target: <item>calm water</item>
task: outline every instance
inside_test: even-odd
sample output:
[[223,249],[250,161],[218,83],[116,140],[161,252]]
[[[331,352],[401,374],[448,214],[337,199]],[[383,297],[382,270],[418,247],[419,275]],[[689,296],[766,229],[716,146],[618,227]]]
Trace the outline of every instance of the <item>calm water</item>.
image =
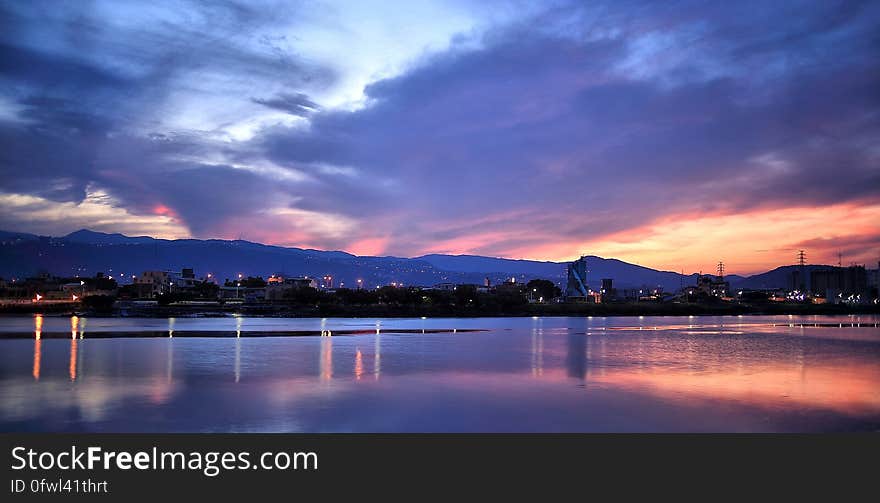
[[[880,328],[850,327],[845,324],[880,321],[877,316],[743,317],[708,317],[405,319],[285,319],[257,318],[177,319],[100,319],[45,317],[0,318],[0,332],[21,337],[0,340],[0,428],[4,431],[330,431],[490,431],[844,431],[880,429]],[[265,332],[320,330],[335,336],[257,337]],[[163,337],[109,338],[115,332],[142,332]],[[844,326],[799,327],[800,322],[840,324]],[[203,330],[210,337],[179,337]],[[356,335],[338,335],[347,331],[362,331]]]

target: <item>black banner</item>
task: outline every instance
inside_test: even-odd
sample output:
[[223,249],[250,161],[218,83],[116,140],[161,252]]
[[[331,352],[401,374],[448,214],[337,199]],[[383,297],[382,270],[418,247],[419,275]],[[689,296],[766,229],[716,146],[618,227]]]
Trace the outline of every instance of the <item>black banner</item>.
[[587,495],[599,490],[613,490],[618,497],[709,492],[746,495],[769,487],[786,494],[804,493],[813,496],[826,492],[837,500],[874,480],[880,436],[875,434],[843,435],[415,435],[334,434],[322,435],[284,434],[74,434],[2,434],[8,501],[90,499],[116,500],[149,497],[247,498],[255,495],[285,497],[338,497],[351,492],[368,501],[394,495],[421,499],[428,496],[465,497],[474,488],[520,497],[529,493],[539,497],[564,490]]

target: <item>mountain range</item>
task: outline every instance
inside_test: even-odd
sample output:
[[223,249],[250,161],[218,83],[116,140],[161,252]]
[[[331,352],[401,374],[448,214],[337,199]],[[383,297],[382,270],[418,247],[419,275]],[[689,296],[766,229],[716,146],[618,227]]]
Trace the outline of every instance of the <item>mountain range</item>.
[[[61,276],[90,275],[100,272],[113,276],[138,274],[146,270],[178,270],[192,267],[200,278],[210,272],[217,279],[234,278],[239,274],[266,277],[271,274],[318,277],[333,276],[335,286],[355,286],[358,278],[368,287],[396,282],[412,285],[432,285],[440,283],[482,283],[487,277],[493,284],[514,277],[519,281],[542,278],[564,285],[567,263],[559,262],[508,259],[470,255],[452,255],[432,254],[413,258],[360,256],[340,251],[327,251],[267,245],[241,240],[158,239],[146,236],[131,237],[120,234],[109,234],[82,229],[62,237],[50,237],[24,233],[0,231],[0,277],[23,277],[45,272]],[[587,256],[590,285],[598,287],[601,278],[612,278],[617,288],[662,287],[667,292],[695,282],[697,274],[683,276],[677,272],[660,271],[615,259]],[[794,266],[784,266],[765,273],[747,277],[729,275],[725,277],[733,288],[767,288],[788,287]],[[828,266],[807,266],[813,268]]]

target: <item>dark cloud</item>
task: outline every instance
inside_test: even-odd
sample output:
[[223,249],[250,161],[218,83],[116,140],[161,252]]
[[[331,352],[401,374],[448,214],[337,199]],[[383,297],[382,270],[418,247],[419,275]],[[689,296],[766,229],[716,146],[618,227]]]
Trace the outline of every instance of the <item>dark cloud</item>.
[[271,108],[283,111],[296,116],[306,117],[320,109],[319,105],[308,98],[308,96],[302,93],[295,93],[291,94],[282,94],[272,98],[262,99],[264,98],[252,98],[252,102]]
[[[284,191],[285,183],[273,183],[271,191],[263,189],[268,177],[223,164],[227,159],[256,162],[245,150],[217,140],[209,129],[186,130],[168,129],[166,113],[182,113],[173,107],[183,92],[193,96],[185,104],[203,98],[208,112],[235,105],[235,93],[256,81],[286,88],[317,89],[333,84],[334,70],[302,60],[279,45],[284,39],[266,39],[254,44],[241,34],[288,20],[295,9],[267,12],[268,7],[236,2],[179,2],[150,6],[118,3],[118,7],[131,10],[130,17],[111,21],[97,4],[62,5],[37,3],[3,5],[0,18],[15,28],[0,35],[0,106],[9,107],[0,124],[0,192],[31,194],[61,202],[82,202],[90,186],[107,191],[129,211],[151,213],[160,203],[172,209],[194,233],[210,232],[231,215],[256,211],[267,192]],[[223,205],[208,204],[212,198],[229,194]],[[302,93],[290,93],[306,107],[311,103]],[[246,95],[239,95],[239,106],[251,105]]]
[[[401,203],[390,202],[391,211],[406,211],[399,236],[432,238],[436,221],[474,219],[482,215],[528,207],[553,216],[559,233],[587,236],[622,230],[656,216],[673,213],[738,211],[784,205],[815,205],[878,199],[880,175],[873,146],[880,140],[880,76],[874,44],[866,44],[880,20],[876,7],[847,5],[842,15],[826,3],[794,15],[788,7],[718,9],[708,18],[705,6],[688,13],[649,5],[632,17],[649,15],[658,34],[647,30],[640,21],[615,18],[624,31],[612,37],[568,36],[519,27],[489,34],[478,49],[454,49],[429,59],[402,76],[373,83],[366,89],[371,105],[355,112],[327,112],[314,116],[309,130],[269,130],[264,139],[268,154],[278,161],[328,162],[357,165],[371,176],[389,177],[399,182]],[[691,48],[675,37],[691,29],[697,23],[701,53],[683,61],[657,62]],[[493,220],[484,230],[514,232],[541,228],[534,217],[504,226]],[[363,212],[357,201],[343,204]],[[634,58],[624,69],[619,62]]]
[[[5,5],[0,20],[14,28],[0,38],[0,97],[14,109],[14,118],[0,122],[0,190],[67,201],[81,199],[91,183],[101,186],[133,211],[150,212],[158,203],[173,209],[197,235],[227,232],[228,222],[263,210],[268,202],[366,222],[360,232],[390,238],[389,253],[414,254],[432,243],[482,235],[474,250],[496,255],[520,245],[619,232],[671,214],[743,212],[761,208],[879,201],[880,177],[876,147],[880,142],[880,7],[871,2],[676,2],[602,2],[553,8],[475,37],[457,36],[448,50],[428,55],[399,75],[368,84],[365,105],[355,111],[321,107],[311,96],[335,82],[336,71],[295,55],[283,36],[242,37],[251,31],[284,22],[298,14],[246,3],[173,4],[189,16],[183,21],[147,12],[144,22],[124,29],[102,22],[101,11],[65,7],[39,24],[45,9]],[[277,110],[306,119],[292,126],[268,125],[248,141],[223,141],[212,127],[175,128],[165,121],[181,91],[205,97],[206,108],[216,111],[232,105]],[[346,246],[340,237],[310,244],[329,247]]]

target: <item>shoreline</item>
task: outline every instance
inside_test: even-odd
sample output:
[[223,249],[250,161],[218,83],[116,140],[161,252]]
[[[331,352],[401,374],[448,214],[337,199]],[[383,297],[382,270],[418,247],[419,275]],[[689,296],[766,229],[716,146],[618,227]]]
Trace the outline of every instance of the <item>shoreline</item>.
[[[491,332],[490,328],[398,328],[394,327],[376,328],[365,328],[276,330],[270,328],[238,330],[222,329],[152,329],[141,330],[133,329],[88,331],[88,338],[85,331],[71,330],[41,330],[35,334],[37,340],[119,339],[145,338],[156,339],[193,338],[221,338],[225,339],[258,338],[338,337],[372,335],[392,335],[457,334]],[[821,322],[817,321],[765,322],[749,323],[745,326],[820,328],[880,328],[880,321]],[[569,333],[575,335],[595,336],[608,335],[618,331],[665,331],[668,327],[651,324],[635,326],[599,326],[585,330],[581,328],[568,328]],[[19,331],[0,332],[0,340],[33,340],[35,335],[34,331]],[[692,325],[693,331],[720,326],[725,327],[724,321],[717,325],[710,323]],[[741,323],[732,326],[743,326]]]
[[276,310],[240,308],[225,310],[184,309],[169,307],[124,312],[116,311],[76,310],[65,309],[47,310],[0,310],[0,324],[3,318],[39,315],[50,317],[63,317],[76,316],[96,318],[230,318],[234,317],[296,319],[349,318],[380,318],[397,319],[420,318],[497,318],[564,317],[635,317],[642,316],[665,317],[700,316],[802,316],[821,315],[825,316],[880,315],[880,306],[862,306],[841,308],[837,306],[822,307],[818,306],[775,306],[771,309],[762,309],[738,307],[713,309],[702,306],[677,306],[673,308],[645,308],[637,307],[570,309],[535,309],[511,311],[431,310],[346,309],[342,310]]
[[46,316],[82,316],[112,318],[227,317],[237,316],[279,318],[444,318],[492,318],[541,316],[576,317],[674,316],[805,315],[843,315],[880,314],[880,305],[821,305],[809,304],[755,305],[743,304],[721,305],[689,304],[610,304],[534,304],[503,309],[459,308],[452,306],[440,306],[429,308],[410,306],[380,305],[349,306],[329,305],[316,306],[272,305],[196,306],[177,305],[163,306],[115,307],[111,309],[85,309],[69,305],[45,306],[25,305],[0,307],[0,317],[42,314]]
[[[247,338],[270,337],[316,337],[372,335],[379,333],[383,335],[430,334],[447,334],[485,332],[489,329],[472,328],[470,329],[442,328],[414,329],[399,328],[399,329],[390,328],[382,330],[370,329],[318,330],[248,330],[244,331],[226,330],[158,330],[89,331],[87,335],[87,339],[136,338]],[[62,340],[83,339],[86,333],[81,333],[79,337],[72,337],[70,331],[41,331],[39,339],[58,339]],[[0,340],[34,339],[34,332],[0,332]]]

